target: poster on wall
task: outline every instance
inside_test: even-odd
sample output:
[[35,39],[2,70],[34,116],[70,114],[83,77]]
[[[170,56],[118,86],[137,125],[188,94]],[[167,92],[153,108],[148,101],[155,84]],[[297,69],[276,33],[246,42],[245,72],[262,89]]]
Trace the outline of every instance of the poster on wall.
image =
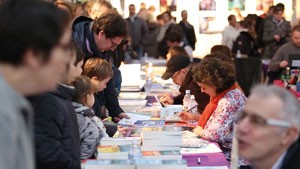
[[199,4],[199,8],[200,12],[201,10],[205,11],[209,10],[211,11],[215,11],[216,9],[216,1],[214,0],[200,0]]
[[200,17],[199,20],[199,33],[202,34],[210,34],[219,33],[223,30],[220,30],[220,27],[218,23],[217,22],[216,17]]
[[160,0],[160,11],[163,12],[170,10],[171,11],[176,11],[177,5],[177,4],[176,0]]
[[230,11],[234,9],[245,10],[245,0],[228,0],[228,10],[230,10]]
[[274,1],[273,0],[256,0],[256,10],[259,11],[267,11],[271,5],[272,6],[274,3]]

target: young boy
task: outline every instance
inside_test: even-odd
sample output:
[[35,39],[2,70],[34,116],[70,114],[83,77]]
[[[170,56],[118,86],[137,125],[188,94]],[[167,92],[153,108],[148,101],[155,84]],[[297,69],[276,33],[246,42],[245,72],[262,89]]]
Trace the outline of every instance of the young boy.
[[[90,78],[92,82],[96,87],[98,91],[95,95],[95,102],[93,106],[93,108],[95,111],[96,116],[100,117],[102,120],[106,118],[106,112],[104,94],[103,90],[106,88],[106,85],[112,77],[113,76],[113,72],[111,64],[105,60],[100,58],[89,58],[86,62],[83,69],[83,75],[84,75]],[[105,120],[104,124],[107,130],[108,135],[111,137],[114,135],[117,130],[117,125],[113,123],[106,121]],[[98,99],[101,98],[103,99]]]
[[35,111],[35,121],[34,126],[35,134],[36,156],[37,169],[80,169],[80,149],[78,127],[76,115],[71,101],[74,90],[74,88],[70,86],[70,83],[75,77],[80,75],[82,71],[81,67],[82,65],[83,55],[81,55],[74,45],[73,45],[69,51],[72,57],[62,78],[61,82],[55,91],[49,92],[42,95],[31,98],[31,102]]

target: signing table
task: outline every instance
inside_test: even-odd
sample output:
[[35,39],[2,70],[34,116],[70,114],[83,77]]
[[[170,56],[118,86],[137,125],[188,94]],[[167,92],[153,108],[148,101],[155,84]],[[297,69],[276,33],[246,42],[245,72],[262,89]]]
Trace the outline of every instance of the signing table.
[[[174,95],[178,94],[178,86],[172,84],[172,81],[164,82],[160,79],[161,74],[165,71],[163,67],[157,67],[159,71],[155,71],[156,67],[154,65],[153,68],[154,72],[159,72],[159,74],[151,74],[152,80],[152,87],[149,93],[141,92],[143,89],[137,92],[121,92],[119,97],[121,106],[125,112],[133,112],[141,114],[147,114],[153,117],[158,118],[160,117],[161,105],[155,97],[158,97],[164,93],[169,93]],[[215,151],[210,152],[186,152],[182,151],[182,158],[186,160],[189,167],[194,168],[192,167],[217,166],[221,166],[225,167],[225,168],[229,166],[229,162],[225,158],[224,154],[220,151]],[[216,143],[210,143],[215,145],[215,147],[218,147]],[[138,74],[143,75],[143,72]],[[145,82],[145,80],[138,81],[140,82],[143,81]],[[171,123],[175,125],[177,123]]]

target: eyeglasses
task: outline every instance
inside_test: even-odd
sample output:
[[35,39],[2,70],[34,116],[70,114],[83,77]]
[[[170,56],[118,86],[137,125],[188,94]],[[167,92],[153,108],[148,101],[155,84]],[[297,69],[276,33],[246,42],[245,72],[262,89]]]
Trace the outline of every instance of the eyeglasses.
[[250,114],[243,110],[243,111],[238,112],[236,118],[235,116],[235,120],[237,124],[241,122],[241,121],[247,117],[249,118],[249,122],[252,124],[256,126],[265,126],[269,125],[272,126],[284,127],[288,128],[292,126],[291,123],[286,121],[274,119],[269,118],[269,119],[264,118],[258,115]]
[[112,38],[109,38],[112,44],[111,48],[114,48],[118,46],[120,44],[117,44],[113,42]]

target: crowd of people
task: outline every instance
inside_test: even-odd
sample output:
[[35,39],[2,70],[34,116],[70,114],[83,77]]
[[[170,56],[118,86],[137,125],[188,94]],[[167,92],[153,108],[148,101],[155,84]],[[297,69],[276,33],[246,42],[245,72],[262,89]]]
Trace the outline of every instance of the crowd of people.
[[[234,51],[244,52],[244,48],[237,46],[242,39],[251,36],[254,44],[258,44],[245,21],[239,24],[243,31],[235,32],[235,15],[228,16],[229,25],[223,32],[223,45],[217,45],[211,48],[211,52],[200,61],[192,56],[196,40],[193,26],[187,20],[187,10],[181,12],[182,20],[179,24],[175,23],[169,11],[165,12],[157,17],[163,24],[155,23],[150,11],[143,7],[137,14],[133,4],[129,5],[130,17],[123,19],[108,1],[95,1],[71,6],[67,2],[58,1],[54,3],[40,0],[9,0],[0,3],[0,161],[1,167],[8,169],[81,169],[81,160],[97,157],[97,147],[103,137],[111,137],[116,133],[126,134],[126,128],[119,127],[116,123],[123,118],[129,118],[120,106],[117,97],[122,79],[118,68],[123,60],[135,53],[135,59],[140,59],[144,52],[154,52],[154,56],[167,58],[166,72],[160,77],[165,80],[171,78],[179,87],[179,95],[163,95],[159,98],[163,104],[182,104],[185,91],[190,90],[198,105],[198,115],[183,111],[179,115],[183,121],[198,120],[197,126],[193,132],[203,139],[217,143],[223,151],[227,160],[231,161],[232,141],[235,136],[234,125],[236,125],[239,155],[239,167],[244,168],[269,169],[267,168],[296,169],[300,167],[298,158],[300,150],[300,107],[299,102],[288,90],[279,87],[262,85],[255,87],[247,99],[236,79],[236,71],[233,60]],[[274,7],[274,17],[263,20],[262,34],[263,50],[256,53],[263,53],[268,57],[275,55],[270,64],[270,71],[288,66],[286,55],[299,52],[300,26],[291,27],[283,17],[284,7],[280,4]],[[255,46],[250,45],[245,50],[249,56]]]

